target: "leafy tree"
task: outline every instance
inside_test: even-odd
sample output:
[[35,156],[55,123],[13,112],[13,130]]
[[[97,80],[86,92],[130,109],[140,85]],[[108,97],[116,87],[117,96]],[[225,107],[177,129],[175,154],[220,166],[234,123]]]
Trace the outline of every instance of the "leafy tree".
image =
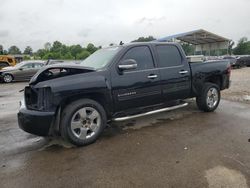
[[46,57],[46,60],[48,56],[49,58],[50,59],[62,59],[64,54],[62,53],[67,53],[67,49],[66,45],[64,45],[60,42],[59,41],[55,41],[54,43],[53,41],[53,44],[49,51],[47,51],[46,56],[44,58]]
[[146,37],[139,37],[138,39],[131,41],[134,42],[148,42],[156,40],[153,36],[150,36]]
[[240,39],[237,45],[233,50],[234,54],[237,55],[245,55],[250,54],[250,41],[247,41],[249,40],[245,37],[244,37]]
[[54,58],[55,56],[53,53],[49,52],[50,53],[46,53],[42,58],[43,59],[47,59],[45,60],[52,59],[56,59]]
[[91,54],[95,52],[98,48],[96,47],[91,43],[90,42],[87,46],[87,51],[91,53]]
[[33,51],[31,47],[29,46],[27,46],[24,51],[23,54],[32,55]]
[[83,60],[87,58],[90,54],[90,52],[85,50],[80,53],[78,53],[76,58],[79,60]]
[[39,49],[36,53],[36,55],[42,59],[43,59],[43,58],[45,55],[47,51],[44,49]]
[[68,52],[64,54],[62,58],[62,59],[66,60],[70,60],[74,58],[73,57],[70,52]]
[[43,59],[63,59],[67,60],[74,59],[84,59],[101,47],[97,47],[93,44],[91,44],[91,43],[87,45],[87,48],[83,48],[80,44],[68,46],[64,44],[59,41],[54,41],[51,46],[51,44],[49,42],[45,43],[44,48],[45,49],[41,49],[37,50],[38,51],[34,53],[34,58]]
[[63,55],[60,51],[58,52],[51,53],[51,59],[63,59]]
[[75,58],[73,59],[77,59],[77,55],[81,53],[82,51],[82,47],[78,44],[79,45],[74,45],[70,46],[71,55]]
[[55,52],[56,53],[60,52],[62,47],[62,43],[58,41],[55,41],[52,46],[50,50],[51,52]]
[[8,53],[8,51],[7,50],[3,50],[3,55],[7,55]]
[[4,50],[2,45],[0,45],[0,55],[3,55],[3,52]]
[[24,59],[25,60],[30,60],[32,58],[30,56],[26,56],[25,54]]
[[195,49],[194,45],[187,43],[181,43],[181,45],[187,56],[188,55],[193,55],[195,51]]
[[8,54],[21,54],[21,51],[20,50],[17,46],[13,45],[15,46],[11,46],[8,50]]

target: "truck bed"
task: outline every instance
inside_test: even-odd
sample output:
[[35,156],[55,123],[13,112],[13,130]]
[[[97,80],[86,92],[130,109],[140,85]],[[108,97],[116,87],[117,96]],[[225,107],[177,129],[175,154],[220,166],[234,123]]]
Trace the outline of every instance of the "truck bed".
[[[192,87],[193,95],[196,96],[199,92],[205,82],[214,82],[214,80],[218,80],[218,84],[222,90],[230,87],[229,86],[230,82],[228,74],[230,74],[231,67],[229,62],[224,60],[208,60],[210,61],[206,61],[199,63],[189,63],[191,73],[192,81]],[[226,69],[224,68],[227,67]]]

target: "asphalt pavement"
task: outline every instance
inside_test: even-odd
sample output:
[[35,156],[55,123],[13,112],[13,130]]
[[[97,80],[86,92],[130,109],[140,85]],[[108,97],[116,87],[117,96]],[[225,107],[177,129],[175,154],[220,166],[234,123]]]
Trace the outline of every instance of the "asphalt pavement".
[[64,142],[59,138],[45,138],[34,136],[24,132],[18,128],[16,114],[18,110],[18,102],[22,97],[22,93],[17,92],[24,87],[26,83],[0,84],[0,187],[23,187],[27,188],[32,187],[179,187],[248,187],[250,183],[250,105],[241,103],[222,100],[218,109],[212,113],[202,113],[196,107],[194,100],[190,100],[187,107],[170,112],[166,112],[129,121],[109,124],[100,139],[95,143],[86,147],[78,148]]

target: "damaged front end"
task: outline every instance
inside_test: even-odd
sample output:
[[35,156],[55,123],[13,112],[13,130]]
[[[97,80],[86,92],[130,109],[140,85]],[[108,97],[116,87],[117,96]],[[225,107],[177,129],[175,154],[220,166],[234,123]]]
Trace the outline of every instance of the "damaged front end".
[[22,100],[20,104],[20,108],[18,114],[18,123],[20,128],[29,133],[34,134],[40,136],[48,136],[56,115],[56,109],[53,105],[53,96],[51,92],[51,88],[49,87],[39,88],[35,88],[31,86],[27,86],[24,90],[24,100]]
[[96,70],[90,67],[85,67],[80,65],[62,64],[64,65],[60,64],[59,65],[47,66],[43,68],[34,75],[30,81],[29,85],[35,85],[36,83],[54,79],[68,76],[73,75],[85,73],[90,72],[92,72]]
[[36,88],[32,88],[29,86],[27,86],[24,91],[25,101],[27,109],[41,111],[48,111],[53,110],[52,107],[53,95],[52,97],[51,89],[50,87]]
[[80,66],[64,65],[57,65],[55,66],[49,66],[42,69],[30,80],[29,86],[25,87],[24,92],[24,100],[23,100],[18,113],[18,123],[20,128],[29,133],[41,136],[47,136],[54,132],[50,130],[55,127],[53,125],[57,122],[58,116],[58,112],[60,111],[60,107],[58,105],[58,97],[53,93],[52,89],[55,79],[84,73],[94,71],[93,69]]

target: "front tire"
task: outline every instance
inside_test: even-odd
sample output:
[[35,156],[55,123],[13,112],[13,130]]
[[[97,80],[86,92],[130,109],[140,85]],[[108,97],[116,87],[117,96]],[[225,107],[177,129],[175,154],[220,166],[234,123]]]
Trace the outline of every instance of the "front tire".
[[93,100],[89,99],[82,99],[73,102],[68,105],[63,111],[62,115],[62,119],[60,128],[62,137],[66,140],[75,145],[80,146],[84,146],[95,142],[105,128],[107,120],[106,113],[104,109],[100,104]]
[[206,112],[212,112],[218,107],[220,100],[220,90],[218,86],[218,85],[211,83],[205,83],[200,95],[196,97],[196,102],[199,109]]
[[14,79],[12,75],[10,74],[5,74],[3,77],[3,81],[6,83],[11,83],[13,80]]

